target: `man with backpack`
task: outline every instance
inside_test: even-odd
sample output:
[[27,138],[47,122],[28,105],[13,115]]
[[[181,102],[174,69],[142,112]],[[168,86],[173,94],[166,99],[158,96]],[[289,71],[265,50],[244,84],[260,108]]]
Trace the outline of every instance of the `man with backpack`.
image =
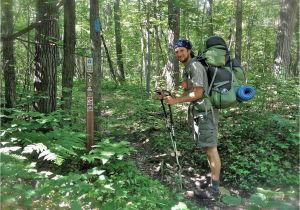
[[194,58],[194,54],[192,50],[192,44],[189,40],[181,39],[176,42],[175,47],[175,53],[177,58],[184,66],[184,81],[183,85],[184,89],[184,93],[177,97],[166,96],[163,98],[167,103],[171,105],[179,103],[190,102],[188,113],[189,122],[191,126],[194,135],[194,139],[199,147],[203,148],[206,153],[211,171],[211,184],[204,190],[195,189],[192,194],[187,196],[195,196],[204,199],[215,199],[219,194],[219,183],[221,163],[217,147],[217,138],[218,110],[213,108],[208,97],[208,87],[209,89],[207,74],[203,65]]

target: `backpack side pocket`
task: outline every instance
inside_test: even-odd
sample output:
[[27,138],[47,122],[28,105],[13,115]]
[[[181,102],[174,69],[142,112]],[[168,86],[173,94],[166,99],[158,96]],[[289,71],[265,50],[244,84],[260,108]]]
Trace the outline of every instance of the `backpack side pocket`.
[[193,101],[193,106],[194,112],[193,110],[194,117],[198,117],[200,113],[206,112],[210,110],[212,106],[211,102],[209,97],[205,96],[202,100],[194,102]]

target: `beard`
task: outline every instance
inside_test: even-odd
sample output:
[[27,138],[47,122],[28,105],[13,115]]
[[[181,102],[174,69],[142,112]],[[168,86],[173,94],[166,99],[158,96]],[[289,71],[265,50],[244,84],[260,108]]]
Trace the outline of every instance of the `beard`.
[[181,63],[186,63],[189,59],[189,57],[187,56],[180,60]]

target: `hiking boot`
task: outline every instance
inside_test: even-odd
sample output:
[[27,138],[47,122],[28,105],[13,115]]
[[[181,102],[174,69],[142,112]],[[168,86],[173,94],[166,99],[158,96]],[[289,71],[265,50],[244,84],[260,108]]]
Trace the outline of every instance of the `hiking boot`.
[[219,190],[216,190],[210,186],[205,189],[203,190],[195,190],[194,193],[195,197],[199,198],[200,199],[206,199],[215,200],[219,197],[220,193]]

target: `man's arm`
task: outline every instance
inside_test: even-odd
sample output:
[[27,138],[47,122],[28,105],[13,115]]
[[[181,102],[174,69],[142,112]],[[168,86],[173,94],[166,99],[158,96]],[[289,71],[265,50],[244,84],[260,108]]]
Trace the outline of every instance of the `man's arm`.
[[169,96],[164,97],[164,99],[167,103],[171,105],[179,103],[187,102],[191,102],[199,99],[203,97],[204,95],[204,91],[203,87],[197,86],[198,87],[193,87],[193,90],[188,94],[183,94],[180,96],[176,98]]

